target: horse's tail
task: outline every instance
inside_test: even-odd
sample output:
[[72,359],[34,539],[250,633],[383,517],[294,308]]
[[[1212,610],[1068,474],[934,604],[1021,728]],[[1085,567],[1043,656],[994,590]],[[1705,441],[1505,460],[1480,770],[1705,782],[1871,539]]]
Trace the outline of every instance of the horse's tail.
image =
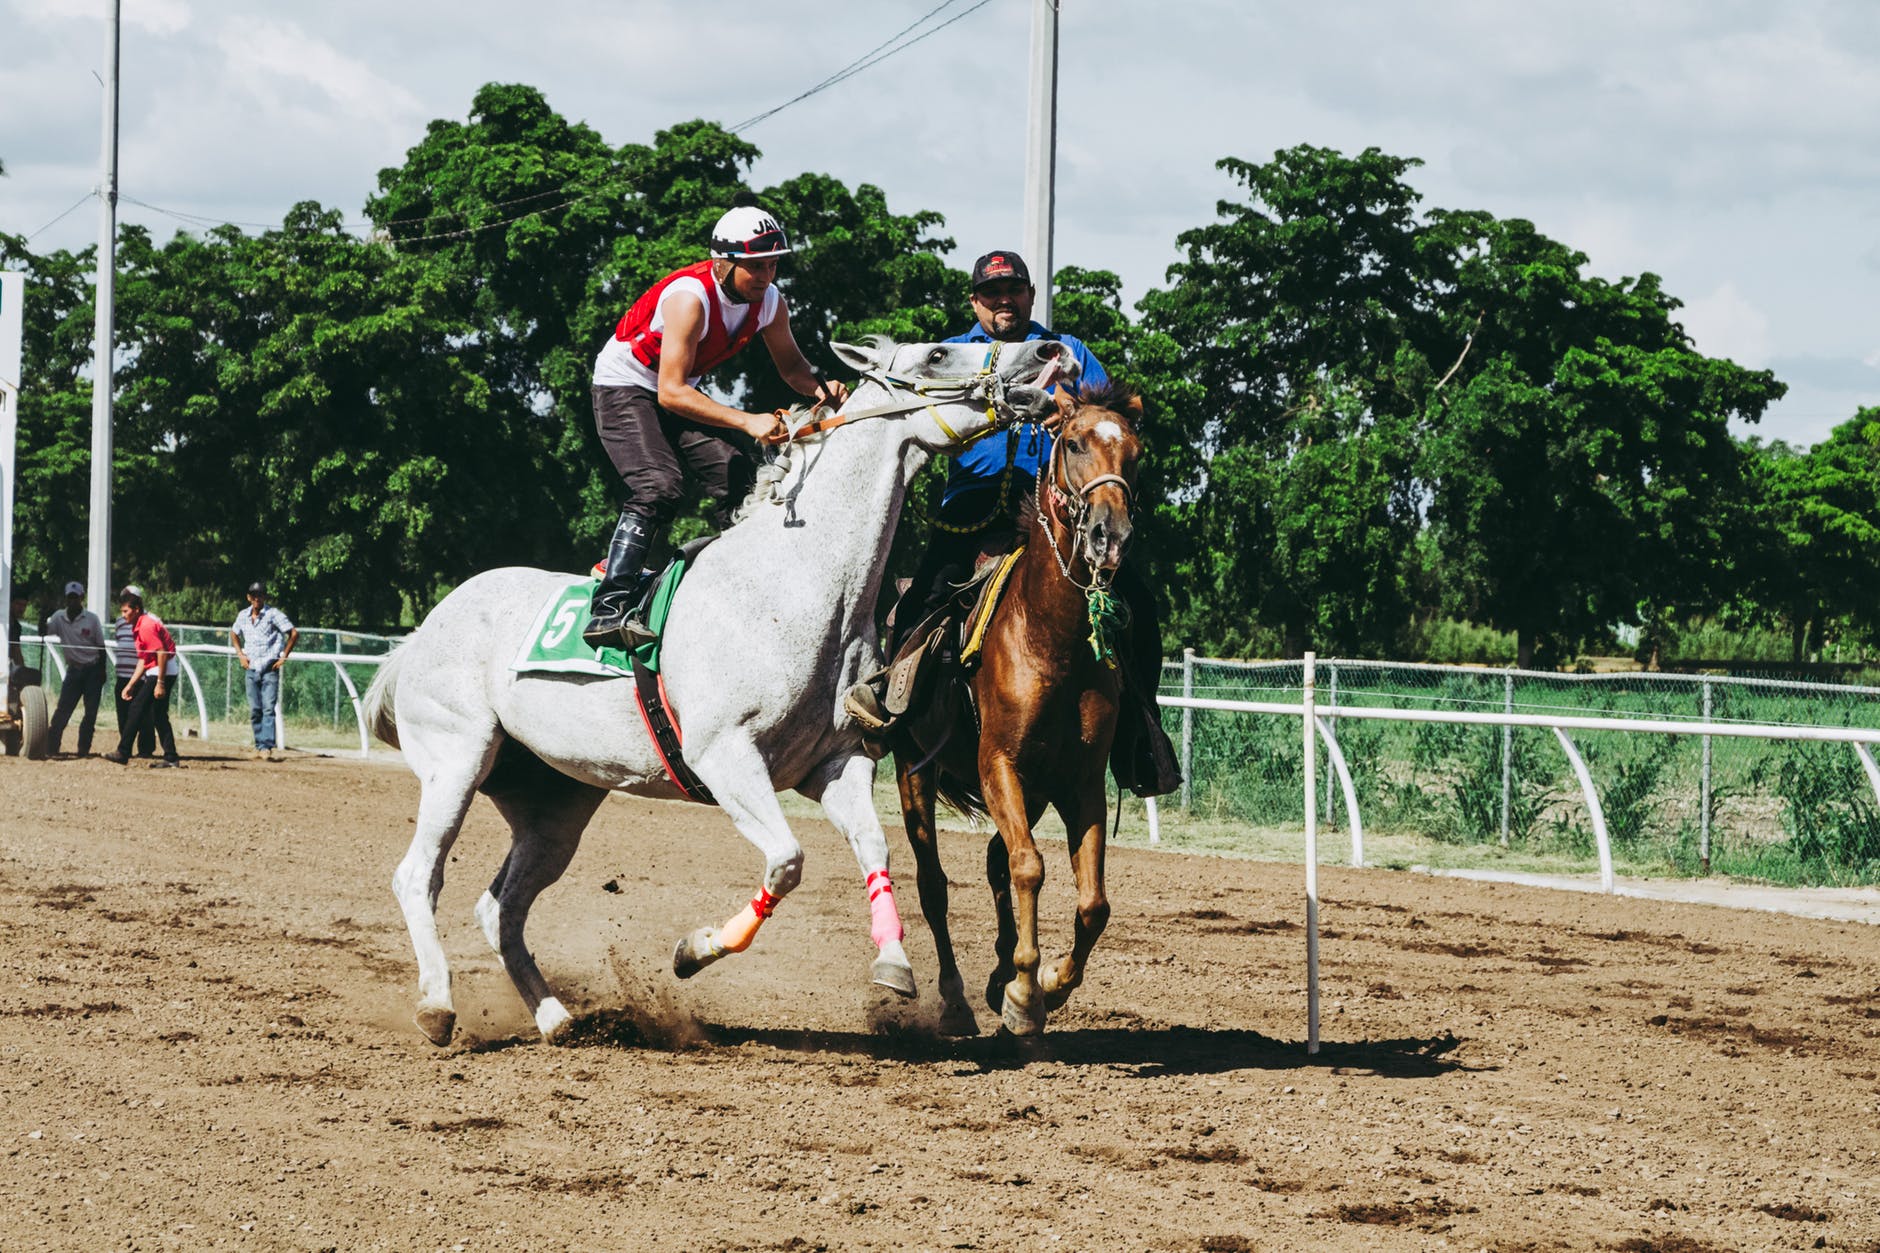
[[363,698],[363,711],[368,727],[377,738],[394,748],[399,747],[394,696],[395,687],[406,649],[401,645],[394,649],[379,667]]

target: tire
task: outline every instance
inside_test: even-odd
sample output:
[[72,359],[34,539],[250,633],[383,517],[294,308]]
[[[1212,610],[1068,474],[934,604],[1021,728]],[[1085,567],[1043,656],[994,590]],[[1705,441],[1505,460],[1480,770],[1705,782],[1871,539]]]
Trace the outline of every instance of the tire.
[[50,746],[49,721],[44,688],[34,686],[25,688],[20,692],[21,706],[21,741],[22,755],[29,760],[44,760],[48,755]]

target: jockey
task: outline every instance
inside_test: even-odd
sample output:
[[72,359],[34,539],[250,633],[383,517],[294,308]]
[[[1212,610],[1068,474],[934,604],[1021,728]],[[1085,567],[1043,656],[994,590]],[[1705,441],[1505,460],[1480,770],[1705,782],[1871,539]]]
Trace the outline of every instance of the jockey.
[[[894,611],[897,638],[947,602],[956,587],[971,578],[978,553],[990,547],[1009,548],[1018,530],[1016,507],[1051,456],[1058,416],[1054,409],[1041,423],[1022,423],[999,435],[978,440],[954,458],[935,523],[936,530],[910,584],[908,598]],[[1160,682],[1161,638],[1153,596],[1128,561],[1119,570],[1116,586],[1134,618],[1125,657],[1140,695],[1119,709],[1117,767],[1119,782],[1146,796],[1165,794],[1179,786],[1180,773],[1152,700]],[[971,302],[976,325],[946,342],[966,343],[1023,342],[1044,338],[1062,343],[1080,367],[1076,386],[1105,384],[1109,376],[1087,345],[1072,335],[1056,333],[1031,318],[1036,293],[1026,263],[1017,253],[1004,249],[980,256],[971,273]],[[860,707],[863,726],[887,720],[878,688],[866,680],[850,689],[845,702]],[[891,659],[903,641],[894,637],[888,644]]]
[[729,436],[734,431],[761,438],[780,425],[775,415],[744,412],[713,400],[697,387],[702,376],[739,353],[754,338],[761,338],[783,380],[800,393],[837,406],[848,398],[844,384],[823,381],[794,341],[786,301],[775,285],[779,258],[793,251],[782,227],[770,213],[749,204],[726,211],[713,229],[710,259],[679,269],[658,281],[628,309],[595,360],[592,394],[597,432],[623,485],[621,510],[583,637],[590,645],[632,648],[652,636],[636,615],[648,555],[682,503],[684,466],[716,504],[716,519],[722,527],[750,482],[750,463]]

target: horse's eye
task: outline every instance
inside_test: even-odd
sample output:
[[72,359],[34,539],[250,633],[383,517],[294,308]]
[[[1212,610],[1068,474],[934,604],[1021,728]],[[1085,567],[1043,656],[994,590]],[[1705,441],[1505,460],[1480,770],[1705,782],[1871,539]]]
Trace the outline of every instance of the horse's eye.
[[935,347],[928,355],[926,360],[929,366],[939,366],[945,363],[948,357],[948,350],[942,347]]
[[1066,438],[1066,444],[1069,452],[1080,456],[1085,450],[1083,443],[1077,439],[1071,438]]

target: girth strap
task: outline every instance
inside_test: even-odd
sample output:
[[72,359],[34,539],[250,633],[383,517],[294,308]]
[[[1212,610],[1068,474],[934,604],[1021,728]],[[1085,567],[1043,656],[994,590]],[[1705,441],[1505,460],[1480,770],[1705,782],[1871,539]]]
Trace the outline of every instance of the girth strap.
[[683,759],[681,733],[665,690],[662,676],[634,656],[632,665],[636,688],[636,702],[655,749],[670,778],[686,799],[699,803],[717,804],[711,792]]

